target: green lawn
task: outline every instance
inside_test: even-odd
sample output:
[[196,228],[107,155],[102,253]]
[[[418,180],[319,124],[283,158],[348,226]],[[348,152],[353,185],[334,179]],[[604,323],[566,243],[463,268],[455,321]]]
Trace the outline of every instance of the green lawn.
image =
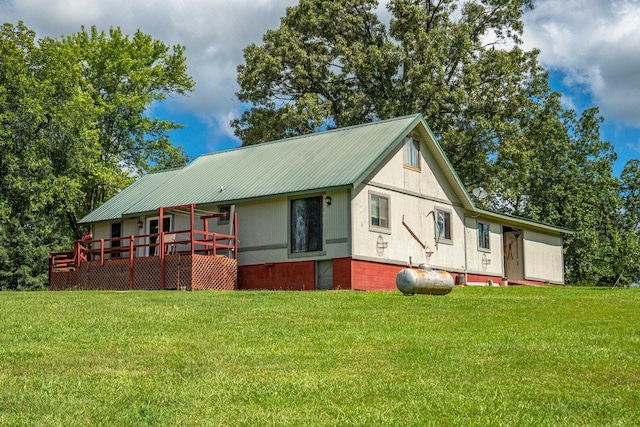
[[640,289],[537,288],[455,288],[450,295],[404,297],[398,292],[174,292],[169,291],[125,292],[62,292],[0,293],[0,425],[16,426],[216,425],[277,426],[360,425],[364,426],[411,425],[517,426],[530,425],[640,426]]

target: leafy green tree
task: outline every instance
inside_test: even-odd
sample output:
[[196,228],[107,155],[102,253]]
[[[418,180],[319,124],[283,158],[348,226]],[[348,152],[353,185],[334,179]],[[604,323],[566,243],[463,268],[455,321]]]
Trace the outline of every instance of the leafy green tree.
[[184,94],[192,89],[193,82],[186,72],[182,47],[178,46],[171,51],[166,45],[139,32],[131,39],[122,35],[119,29],[112,29],[108,36],[93,29],[90,36],[86,31],[59,40],[50,38],[37,40],[34,32],[21,23],[1,25],[0,37],[0,289],[29,289],[46,284],[47,256],[49,251],[69,250],[72,242],[82,234],[76,220],[133,180],[130,176],[158,168],[184,164],[187,160],[181,148],[172,146],[166,135],[167,131],[180,125],[148,117],[145,112],[150,105],[171,93]]
[[[507,148],[520,128],[519,121],[537,96],[543,96],[548,89],[546,74],[537,62],[537,51],[525,52],[518,47],[522,30],[521,18],[523,7],[532,6],[530,1],[484,1],[480,2],[396,0],[389,3],[392,18],[388,30],[373,11],[377,4],[375,0],[350,0],[339,2],[327,0],[302,0],[298,6],[289,8],[279,28],[265,33],[262,45],[251,44],[244,51],[245,63],[238,68],[239,99],[251,105],[240,118],[232,122],[236,134],[247,145],[327,128],[349,125],[421,112],[440,140],[455,168],[469,186],[485,185],[492,177],[492,160],[503,146]],[[511,49],[496,49],[495,45],[512,44]],[[486,41],[491,34],[493,42]]]
[[[182,126],[172,121],[149,117],[145,112],[154,103],[162,100],[172,93],[184,95],[191,91],[194,85],[193,79],[186,73],[186,60],[183,46],[177,45],[171,48],[164,43],[138,31],[130,38],[122,34],[120,28],[111,28],[108,33],[98,31],[96,27],[92,27],[89,33],[83,28],[81,32],[64,38],[59,42],[60,48],[72,55],[80,70],[84,93],[91,98],[94,111],[94,129],[98,130],[97,143],[93,148],[95,156],[87,160],[92,162],[89,173],[82,182],[82,191],[86,196],[79,210],[80,215],[91,211],[121,188],[131,182],[130,174],[142,174],[155,169],[183,166],[187,161],[187,156],[181,147],[173,146],[166,133]],[[78,235],[76,215],[70,219]]]
[[626,164],[621,174],[622,188],[622,215],[623,219],[621,227],[623,236],[622,241],[622,254],[619,258],[623,264],[621,270],[623,275],[631,281],[640,281],[640,160],[636,159],[631,159]]
[[387,6],[392,16],[388,28],[375,16],[376,0],[301,0],[299,5],[288,8],[279,28],[266,32],[261,45],[253,44],[244,49],[245,63],[238,67],[239,99],[249,105],[240,118],[232,121],[236,133],[246,145],[324,129],[422,112],[467,188],[482,186],[493,196],[479,203],[488,208],[571,228],[576,232],[566,239],[565,255],[569,283],[607,282],[620,270],[614,265],[620,248],[619,218],[620,206],[619,181],[612,176],[611,165],[616,156],[610,143],[600,139],[597,109],[586,110],[580,117],[560,105],[560,94],[550,91],[547,72],[538,64],[538,51],[521,50],[522,12],[534,6],[532,0],[391,0]]

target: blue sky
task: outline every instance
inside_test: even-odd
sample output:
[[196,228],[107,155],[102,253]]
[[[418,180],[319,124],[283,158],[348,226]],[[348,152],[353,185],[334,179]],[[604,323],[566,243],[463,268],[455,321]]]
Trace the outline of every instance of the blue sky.
[[[269,28],[276,28],[287,7],[296,4],[297,0],[106,0],[0,0],[0,14],[2,21],[16,23],[21,19],[41,37],[50,36],[57,37],[79,31],[82,25],[106,30],[110,27],[119,27],[130,35],[138,29],[170,44],[183,44],[186,48],[189,71],[196,81],[195,91],[188,97],[173,98],[153,107],[152,114],[186,124],[186,128],[172,132],[171,137],[176,144],[183,146],[191,157],[218,150],[233,148],[241,144],[233,136],[229,121],[240,114],[243,107],[236,97],[236,66],[242,62],[242,49],[250,43],[260,43],[262,34]],[[636,0],[535,0],[535,9],[525,14],[524,49],[541,49],[540,61],[550,71],[552,87],[561,92],[566,106],[574,108],[579,112],[584,108],[598,106],[605,121],[601,128],[603,139],[613,142],[619,157],[613,169],[618,175],[628,159],[640,157],[640,2]],[[390,19],[382,1],[379,12],[384,22]]]

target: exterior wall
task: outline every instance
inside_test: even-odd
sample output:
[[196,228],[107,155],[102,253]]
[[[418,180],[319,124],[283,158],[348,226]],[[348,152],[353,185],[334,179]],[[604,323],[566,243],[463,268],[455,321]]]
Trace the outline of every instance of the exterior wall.
[[[352,233],[352,249],[354,258],[369,261],[401,265],[426,263],[438,268],[451,271],[465,271],[465,244],[464,209],[450,200],[457,200],[452,189],[438,167],[428,153],[424,143],[420,144],[421,167],[419,171],[404,167],[404,154],[403,143],[391,154],[388,160],[376,171],[354,192],[352,203],[353,228]],[[389,230],[381,230],[370,227],[370,197],[371,193],[389,197]],[[436,240],[435,209],[443,210],[451,213],[451,241]],[[403,224],[403,220],[426,246],[426,251],[414,238]]]
[[352,275],[351,258],[337,258],[333,260],[333,289],[352,289]]
[[[475,275],[479,275],[484,279],[483,282],[487,280],[484,276],[489,276],[502,278],[504,273],[504,258],[502,240],[502,224],[483,218],[481,219],[468,216],[465,218],[466,246],[467,280],[468,284],[475,281],[471,279]],[[478,222],[484,223],[489,225],[490,240],[489,243],[489,250],[485,249],[479,247],[477,226]]]
[[535,281],[547,281],[551,283],[564,283],[563,256],[562,240],[561,236],[546,234],[529,230],[523,230],[524,264],[525,279]]
[[[314,260],[326,260],[350,256],[349,225],[350,210],[349,205],[349,191],[342,190],[285,198],[269,199],[261,201],[237,204],[235,208],[238,216],[239,265],[255,265],[267,263],[277,263],[300,262]],[[291,253],[290,242],[290,206],[291,200],[318,195],[331,197],[331,205],[327,205],[323,200],[323,246],[322,251],[305,253]]]
[[386,291],[397,290],[396,283],[396,276],[405,266],[386,264],[375,262],[357,260],[353,260],[351,264],[352,274],[352,289],[356,290],[377,291]]
[[238,285],[239,289],[256,289],[279,290],[315,290],[315,261],[301,261],[299,262],[287,262],[240,266],[238,269]]

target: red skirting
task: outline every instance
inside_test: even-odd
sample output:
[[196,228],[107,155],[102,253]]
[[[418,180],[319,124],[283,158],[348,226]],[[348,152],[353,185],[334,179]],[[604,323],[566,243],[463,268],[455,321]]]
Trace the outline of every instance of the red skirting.
[[357,260],[351,260],[352,272],[352,289],[356,290],[377,291],[382,291],[397,290],[396,283],[396,275],[405,267],[403,266],[388,264]]
[[315,290],[315,261],[299,261],[301,262],[269,263],[256,265],[240,266],[238,269],[238,285],[239,289],[290,290]]
[[352,262],[351,258],[337,258],[333,260],[333,289],[352,289]]

